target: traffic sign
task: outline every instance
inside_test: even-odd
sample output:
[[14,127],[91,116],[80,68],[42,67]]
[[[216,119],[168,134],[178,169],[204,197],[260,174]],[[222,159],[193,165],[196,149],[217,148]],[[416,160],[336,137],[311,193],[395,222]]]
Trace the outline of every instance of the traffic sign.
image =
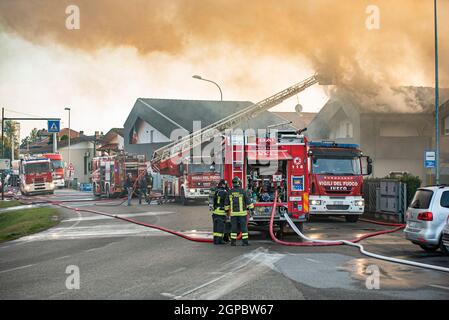
[[425,168],[435,168],[436,166],[436,152],[434,151],[425,151],[425,157],[424,161],[425,165]]
[[50,133],[56,133],[60,132],[60,120],[48,120],[48,130],[46,130]]

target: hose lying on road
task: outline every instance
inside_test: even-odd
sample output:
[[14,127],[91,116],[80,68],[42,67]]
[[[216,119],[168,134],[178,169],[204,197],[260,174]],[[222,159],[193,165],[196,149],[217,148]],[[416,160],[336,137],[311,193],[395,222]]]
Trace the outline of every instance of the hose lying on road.
[[[273,227],[277,197],[277,191],[275,191],[274,203],[270,218],[270,225],[269,229],[272,240],[277,243],[290,246],[325,246],[342,245],[342,244],[358,248],[362,254],[374,258],[390,262],[428,269],[445,272],[449,272],[449,268],[412,261],[390,257],[377,254],[366,251],[362,245],[357,243],[362,240],[377,235],[385,234],[394,232],[404,228],[406,226],[399,224],[395,229],[381,231],[374,233],[365,235],[350,241],[346,240],[318,240],[307,237],[298,229],[287,213],[284,213],[284,217],[294,231],[303,239],[308,242],[287,242],[277,239],[273,231]],[[382,225],[391,225],[391,224],[367,220],[370,222]]]
[[[380,225],[396,226],[392,229],[379,231],[373,233],[367,234],[352,240],[317,240],[306,237],[296,226],[286,212],[284,217],[294,231],[303,239],[308,242],[288,242],[277,239],[274,233],[274,218],[276,210],[277,194],[276,190],[274,198],[274,202],[270,217],[269,230],[271,239],[276,243],[287,246],[328,246],[345,245],[357,247],[361,253],[367,256],[378,259],[391,262],[445,272],[449,272],[449,268],[426,264],[407,260],[384,256],[366,251],[363,246],[357,243],[362,240],[376,236],[395,232],[404,228],[404,224],[393,224],[363,219],[364,221]],[[67,206],[62,203],[67,202],[78,202],[75,200],[62,200],[58,201],[48,200],[47,203],[78,212],[86,212],[105,216],[117,219],[138,225],[155,229],[183,238],[190,241],[204,243],[213,243],[213,240],[208,238],[191,237],[179,232],[155,225],[124,217],[99,211],[87,209],[81,209]]]

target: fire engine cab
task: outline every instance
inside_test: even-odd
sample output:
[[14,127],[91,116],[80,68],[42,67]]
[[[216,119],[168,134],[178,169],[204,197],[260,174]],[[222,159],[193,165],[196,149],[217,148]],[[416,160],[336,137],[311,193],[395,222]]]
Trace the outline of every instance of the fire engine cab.
[[172,165],[160,168],[159,171],[161,174],[162,192],[165,197],[173,198],[179,201],[184,205],[187,205],[189,200],[207,200],[209,196],[210,188],[216,186],[220,179],[220,170],[218,166],[210,165],[211,161],[205,157],[198,157],[193,156],[189,157],[186,157],[181,160],[179,165]]
[[323,142],[310,142],[308,154],[310,166],[310,181],[311,185],[310,204],[310,215],[343,215],[348,222],[356,222],[360,216],[364,211],[364,199],[362,195],[362,190],[363,176],[372,174],[372,162],[370,158],[363,155],[358,145],[354,144],[336,143],[332,141],[325,141]]
[[307,139],[301,134],[291,130],[272,131],[265,138],[247,134],[239,135],[232,134],[226,138],[225,147],[225,156],[223,177],[231,187],[232,178],[238,176],[242,181],[242,187],[247,190],[254,204],[255,208],[249,217],[249,222],[256,225],[267,225],[269,221],[274,202],[274,194],[277,189],[278,195],[275,221],[282,233],[286,223],[284,216],[285,211],[300,229],[302,229],[302,223],[308,220],[308,190]]
[[146,171],[147,169],[145,156],[141,155],[132,155],[123,153],[118,155],[110,156],[96,157],[92,159],[92,176],[93,192],[95,196],[116,197],[125,193],[124,184],[127,174],[131,173],[133,181],[134,182],[140,174]]
[[29,159],[22,159],[20,162],[19,170],[20,190],[23,195],[42,194],[54,194],[55,185],[53,181],[53,171],[50,159],[46,158],[31,158]]

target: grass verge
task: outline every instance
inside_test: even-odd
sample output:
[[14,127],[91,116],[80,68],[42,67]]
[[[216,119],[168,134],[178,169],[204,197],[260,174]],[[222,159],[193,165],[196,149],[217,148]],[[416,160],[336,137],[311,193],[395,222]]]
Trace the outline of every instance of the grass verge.
[[43,207],[39,208],[34,208],[0,213],[0,243],[45,230],[59,223],[61,219],[61,216],[55,208],[47,207]]
[[22,205],[19,201],[15,200],[3,200],[5,201],[0,201],[0,209],[5,208],[7,208]]

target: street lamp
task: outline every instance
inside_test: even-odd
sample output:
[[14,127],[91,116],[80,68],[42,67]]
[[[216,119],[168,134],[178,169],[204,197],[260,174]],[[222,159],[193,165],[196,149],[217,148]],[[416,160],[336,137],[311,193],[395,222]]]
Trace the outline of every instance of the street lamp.
[[435,32],[434,30],[435,38],[435,99],[436,121],[436,131],[435,129],[436,137],[436,149],[435,156],[436,154],[435,173],[435,179],[436,185],[439,185],[440,179],[440,155],[439,118],[439,86],[438,63],[438,23],[437,4],[437,0],[434,0],[434,24]]
[[71,163],[70,152],[71,135],[70,116],[70,113],[71,109],[69,107],[65,107],[67,108],[63,109],[68,111],[68,127],[69,131],[68,136],[68,159],[69,167]]
[[194,75],[194,76],[191,77],[198,80],[206,81],[214,84],[218,87],[218,88],[220,92],[220,101],[223,101],[223,96],[222,91],[219,85],[215,82],[211,80],[205,79],[198,75]]

